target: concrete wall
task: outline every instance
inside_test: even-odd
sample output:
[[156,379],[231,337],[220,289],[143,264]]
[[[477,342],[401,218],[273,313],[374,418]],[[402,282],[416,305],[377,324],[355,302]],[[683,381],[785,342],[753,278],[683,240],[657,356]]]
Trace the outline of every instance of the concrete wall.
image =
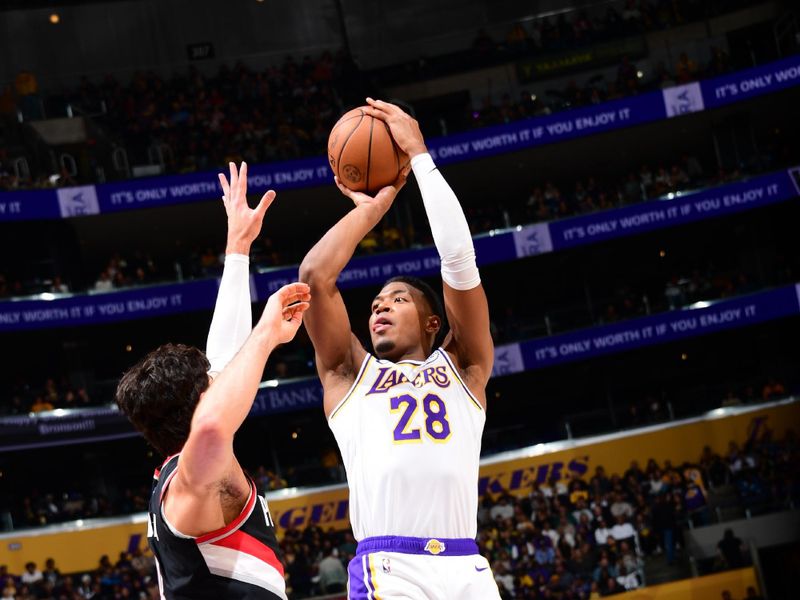
[[729,528],[733,530],[735,536],[745,542],[751,542],[758,548],[778,545],[800,540],[800,510],[794,510],[760,516],[750,519],[743,519],[695,529],[688,531],[687,536],[687,544],[690,551],[693,555],[700,558],[711,557],[717,553],[717,544],[723,537],[724,531]]

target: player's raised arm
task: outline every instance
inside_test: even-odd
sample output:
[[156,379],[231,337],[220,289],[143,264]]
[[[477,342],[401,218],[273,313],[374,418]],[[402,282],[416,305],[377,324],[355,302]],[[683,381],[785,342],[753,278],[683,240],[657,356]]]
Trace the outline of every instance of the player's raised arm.
[[247,165],[243,162],[238,171],[234,163],[230,163],[230,183],[223,174],[218,174],[223,192],[223,200],[227,216],[227,240],[225,254],[225,263],[206,345],[206,354],[210,364],[209,374],[213,376],[221,372],[243,345],[252,329],[252,316],[249,277],[249,254],[252,243],[260,233],[265,213],[275,197],[275,192],[271,190],[266,192],[255,209],[249,208],[247,201]]
[[346,309],[336,283],[337,278],[353,255],[358,244],[382,219],[405,182],[407,171],[403,172],[394,184],[383,188],[373,197],[347,189],[337,179],[336,183],[340,190],[354,202],[355,207],[334,225],[307,254],[300,265],[300,280],[309,284],[315,299],[305,318],[305,325],[315,349],[317,368],[325,393],[324,403],[325,413],[329,414],[354,379],[359,364],[365,355],[364,349],[352,333]]
[[453,354],[468,383],[480,400],[485,404],[485,386],[491,374],[494,356],[487,300],[476,263],[474,246],[466,219],[457,197],[437,168],[425,145],[418,123],[398,106],[368,98],[368,102],[372,109],[370,114],[386,122],[398,146],[409,155],[441,262],[445,308],[451,331],[445,342],[445,349]]
[[204,518],[217,515],[221,490],[227,489],[246,490],[248,485],[244,475],[233,454],[233,438],[249,412],[254,401],[268,356],[277,345],[288,342],[295,336],[310,301],[309,287],[302,283],[294,283],[283,287],[271,296],[260,319],[240,350],[202,395],[192,417],[190,433],[181,453],[177,473],[169,488],[173,502],[168,506],[170,520],[179,531],[189,535],[213,530],[219,524],[202,522]]

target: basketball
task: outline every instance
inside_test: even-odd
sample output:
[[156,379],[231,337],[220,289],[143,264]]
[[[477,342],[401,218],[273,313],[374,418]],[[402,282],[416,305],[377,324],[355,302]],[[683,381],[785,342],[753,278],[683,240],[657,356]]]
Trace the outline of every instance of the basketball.
[[374,193],[395,181],[403,167],[407,164],[408,158],[396,144],[386,123],[367,114],[364,107],[359,107],[346,112],[333,127],[328,139],[328,157],[331,168],[342,184],[354,191],[361,192]]

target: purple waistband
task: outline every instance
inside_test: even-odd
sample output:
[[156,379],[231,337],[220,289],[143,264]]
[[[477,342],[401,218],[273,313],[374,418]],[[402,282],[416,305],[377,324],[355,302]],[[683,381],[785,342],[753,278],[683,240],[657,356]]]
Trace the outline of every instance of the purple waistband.
[[362,539],[358,544],[357,551],[358,555],[382,551],[409,554],[441,556],[462,556],[478,554],[478,547],[474,539],[430,538],[404,537],[397,536],[380,536]]

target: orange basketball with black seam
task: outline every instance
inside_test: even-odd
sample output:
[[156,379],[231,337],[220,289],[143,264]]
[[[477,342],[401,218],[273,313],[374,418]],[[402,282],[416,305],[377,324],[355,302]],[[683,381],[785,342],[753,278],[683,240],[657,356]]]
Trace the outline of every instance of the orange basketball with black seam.
[[353,191],[373,193],[394,182],[408,162],[408,157],[396,144],[386,123],[367,114],[364,106],[346,112],[333,127],[328,139],[328,157],[330,166],[341,183]]

